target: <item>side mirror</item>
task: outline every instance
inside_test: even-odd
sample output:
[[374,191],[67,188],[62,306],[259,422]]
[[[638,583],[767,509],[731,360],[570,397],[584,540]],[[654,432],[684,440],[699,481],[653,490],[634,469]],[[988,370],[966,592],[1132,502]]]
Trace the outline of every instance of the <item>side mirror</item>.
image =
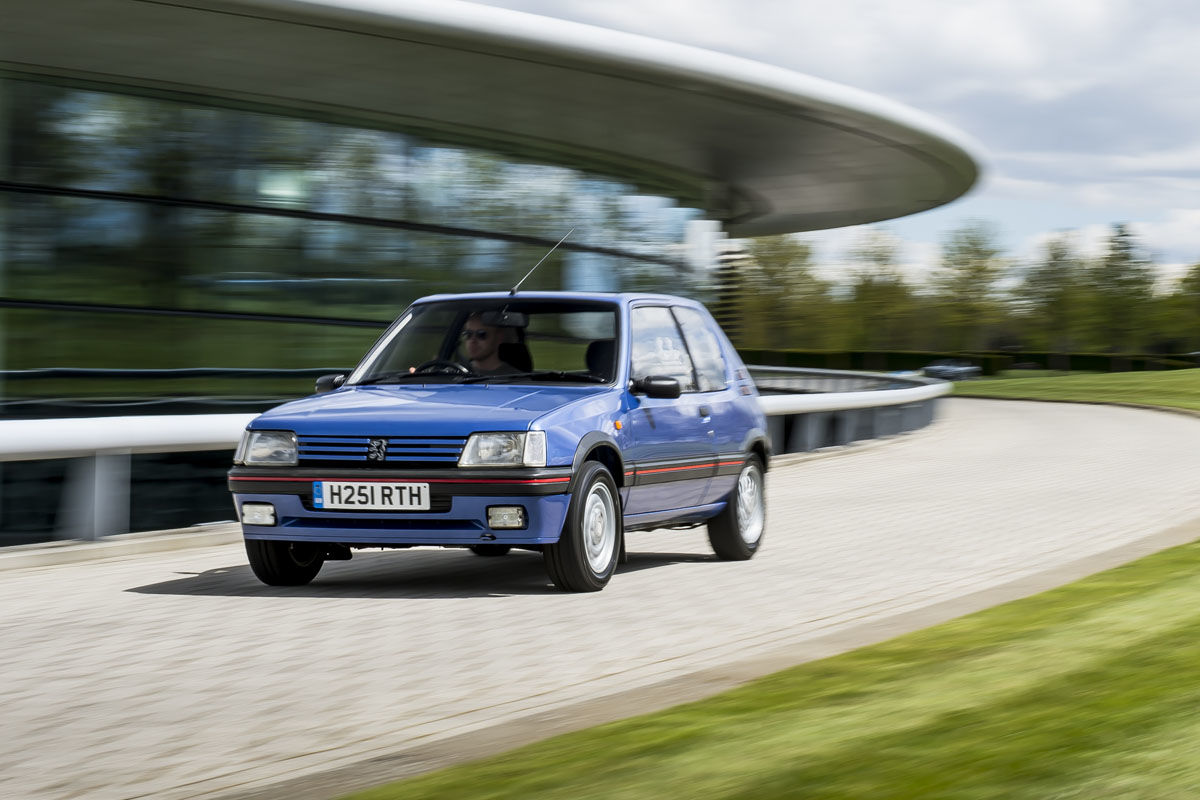
[[652,375],[631,382],[631,390],[635,393],[644,394],[648,397],[669,399],[678,398],[681,393],[681,386],[678,380],[672,377]]
[[315,386],[315,391],[317,394],[330,392],[344,384],[347,376],[343,374],[328,374],[319,377],[316,381]]

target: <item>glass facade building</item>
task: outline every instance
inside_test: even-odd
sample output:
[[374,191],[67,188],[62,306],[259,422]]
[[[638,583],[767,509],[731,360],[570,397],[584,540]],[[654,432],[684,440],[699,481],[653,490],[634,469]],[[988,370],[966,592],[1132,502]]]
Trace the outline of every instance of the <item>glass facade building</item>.
[[[703,212],[643,193],[621,180],[338,119],[300,117],[295,110],[219,105],[208,99],[0,73],[0,418],[165,411],[249,410],[307,392],[312,376],[250,375],[235,370],[316,370],[351,367],[383,326],[414,298],[435,292],[502,289],[511,286],[569,230],[574,232],[525,284],[528,289],[663,290],[695,295],[702,290],[685,257],[688,230]],[[230,369],[228,376],[148,372],[181,368]]]

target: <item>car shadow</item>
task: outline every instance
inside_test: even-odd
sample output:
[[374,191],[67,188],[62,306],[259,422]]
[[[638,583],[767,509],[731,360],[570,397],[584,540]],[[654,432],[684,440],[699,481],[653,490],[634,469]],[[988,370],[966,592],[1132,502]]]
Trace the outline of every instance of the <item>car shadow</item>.
[[719,559],[713,554],[642,552],[628,552],[628,562],[618,565],[617,574],[641,571],[641,570],[665,566],[677,563],[717,563]]
[[[267,586],[260,582],[247,564],[237,564],[194,573],[176,573],[179,577],[151,584],[129,588],[124,591],[142,594],[239,597],[388,598],[406,599],[427,598],[464,598],[562,594],[547,577],[541,553],[515,550],[503,557],[480,557],[463,550],[357,551],[351,561],[327,562],[312,584],[294,587]],[[618,566],[617,575],[677,563],[716,561],[715,556],[680,553],[632,552],[627,563]]]

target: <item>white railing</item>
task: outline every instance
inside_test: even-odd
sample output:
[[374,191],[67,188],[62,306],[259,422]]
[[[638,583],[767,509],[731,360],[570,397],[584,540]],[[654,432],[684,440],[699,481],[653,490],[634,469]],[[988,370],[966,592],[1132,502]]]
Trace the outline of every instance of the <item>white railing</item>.
[[[0,462],[52,459],[72,459],[65,484],[56,539],[91,539],[129,531],[130,459],[133,454],[233,450],[247,424],[257,415],[235,414],[135,416],[0,421]],[[763,394],[759,399],[767,418],[774,453],[801,452],[899,433],[925,426],[933,420],[934,400],[950,390],[951,383],[882,374],[756,367],[750,369],[764,391],[808,391],[803,394]],[[849,391],[830,391],[821,389],[854,387]]]
[[134,454],[235,449],[244,428],[256,414],[215,414],[76,418],[0,421],[0,462],[52,459],[70,459],[56,521],[55,538],[93,540],[104,536],[127,532],[130,527],[130,459]]
[[905,388],[832,393],[788,395],[784,394],[760,396],[760,405],[768,416],[880,408],[924,402],[949,393],[951,383],[938,383]]
[[88,457],[99,453],[130,454],[234,449],[247,423],[257,414],[214,414],[210,415],[160,415],[0,421],[0,461],[12,461]]

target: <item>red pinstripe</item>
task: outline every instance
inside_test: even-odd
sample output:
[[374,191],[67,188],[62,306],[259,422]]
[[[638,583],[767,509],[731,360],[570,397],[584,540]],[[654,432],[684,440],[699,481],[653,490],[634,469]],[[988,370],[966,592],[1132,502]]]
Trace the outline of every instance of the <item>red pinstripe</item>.
[[440,483],[479,484],[541,484],[569,482],[571,477],[558,477],[538,479],[487,479],[411,478],[334,478],[312,477],[308,478],[288,477],[229,477],[230,481],[262,481],[313,482],[318,481],[341,482],[382,482],[405,483]]

